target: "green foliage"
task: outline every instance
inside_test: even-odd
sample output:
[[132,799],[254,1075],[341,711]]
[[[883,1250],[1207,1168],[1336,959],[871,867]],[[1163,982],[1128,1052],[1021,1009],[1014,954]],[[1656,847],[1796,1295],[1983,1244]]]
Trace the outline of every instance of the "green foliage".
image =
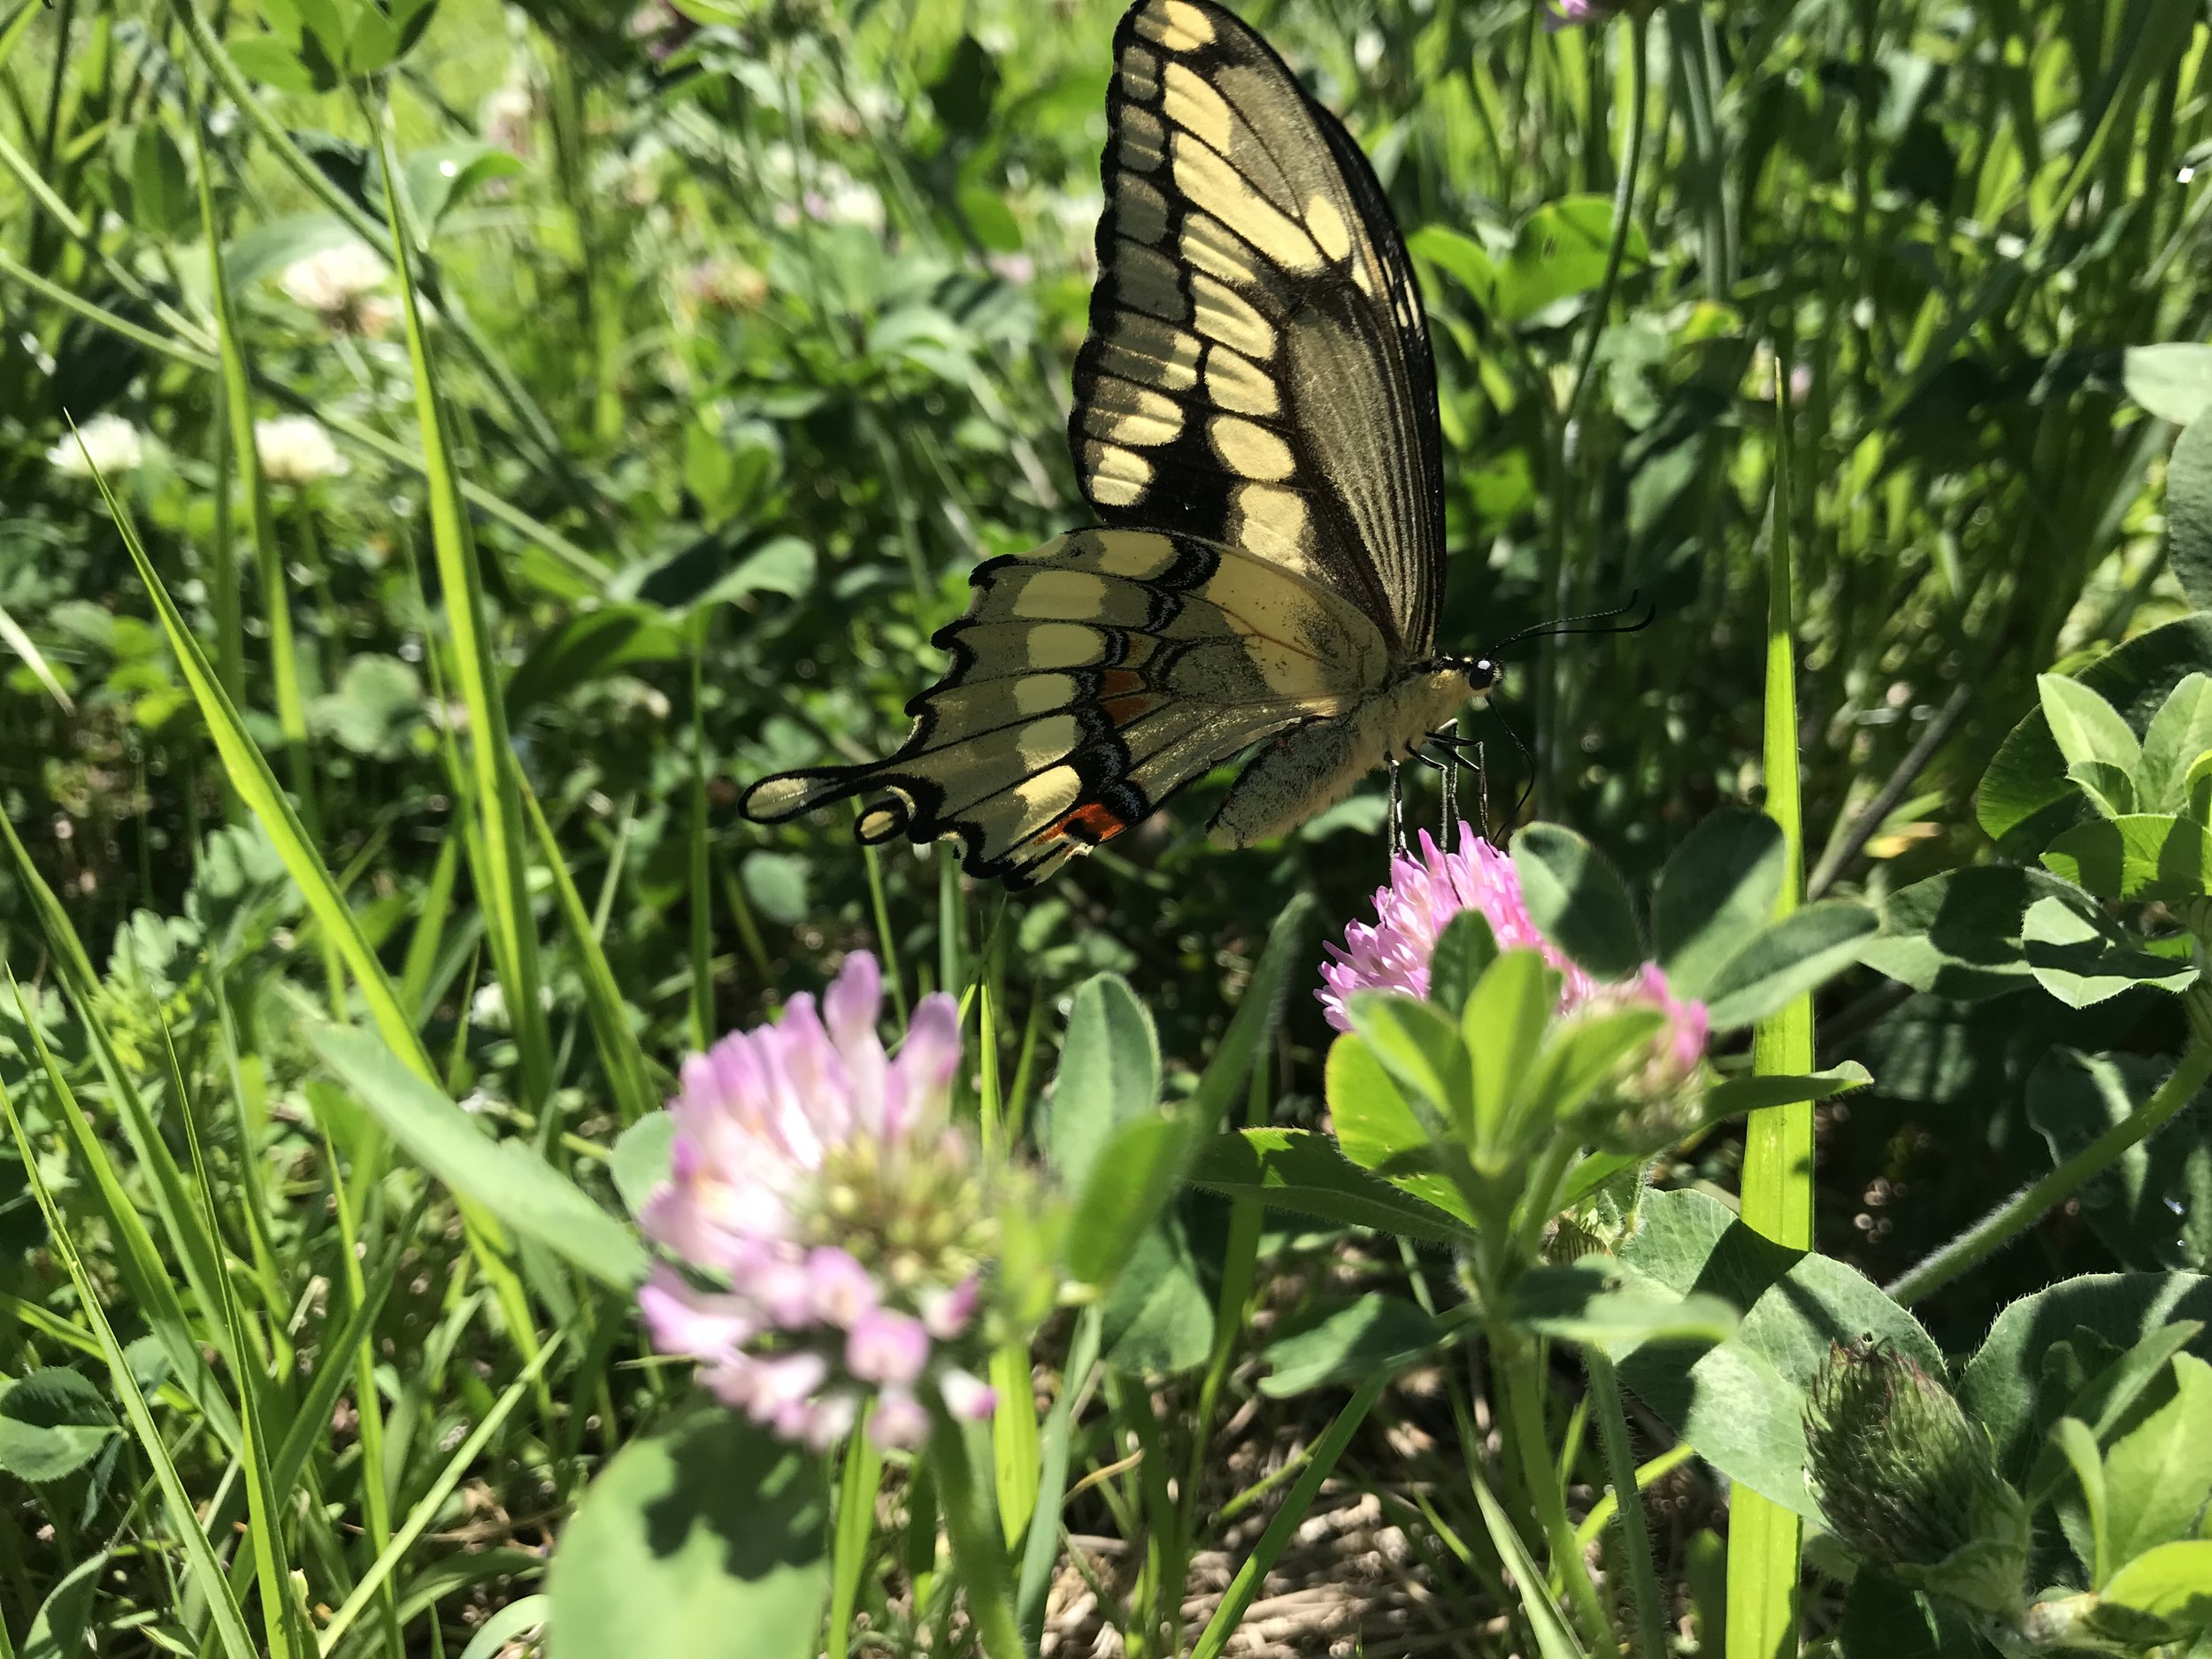
[[826,1495],[820,1463],[778,1441],[733,1414],[699,1408],[626,1448],[610,1465],[572,1520],[549,1584],[552,1654],[565,1659],[598,1659],[634,1652],[640,1630],[650,1629],[657,1647],[674,1656],[726,1653],[733,1632],[743,1631],[751,1650],[768,1659],[802,1659],[814,1651],[830,1573],[824,1547]]
[[1942,1374],[1941,1356],[1918,1324],[1866,1279],[1832,1258],[1793,1251],[1760,1237],[1709,1196],[1681,1192],[1650,1194],[1640,1207],[1640,1226],[1619,1253],[1627,1267],[1652,1284],[1683,1296],[1695,1289],[1741,1310],[1741,1320],[1727,1340],[1702,1354],[1671,1346],[1643,1346],[1620,1357],[1623,1381],[1717,1468],[1777,1503],[1817,1521],[1821,1511],[1807,1483],[1803,1420],[1809,1391],[1833,1343],[1888,1342],[1934,1375]]
[[[1424,280],[1445,438],[1443,511],[1453,550],[1439,646],[1469,650],[1633,591],[1656,602],[1651,630],[1509,647],[1502,716],[1531,741],[1485,726],[1494,812],[1529,781],[1539,810],[1515,865],[1540,927],[1601,979],[1650,961],[1706,1003],[1723,1073],[1659,1115],[1600,1111],[1649,1015],[1552,1018],[1549,970],[1465,916],[1445,930],[1425,1005],[1365,1002],[1333,1048],[1309,995],[1310,924],[1269,925],[1297,903],[1327,929],[1361,913],[1384,865],[1379,779],[1296,835],[1236,855],[1204,845],[1225,780],[1009,902],[888,849],[864,860],[833,823],[761,832],[730,812],[733,786],[768,771],[882,753],[964,600],[966,572],[1083,517],[1060,439],[1067,360],[1083,329],[1113,1],[957,7],[690,4],[636,19],[575,0],[273,0],[258,7],[19,6],[0,19],[0,1081],[21,1143],[0,1153],[0,1632],[14,1651],[459,1652],[482,1659],[544,1620],[545,1532],[605,1466],[555,1558],[553,1652],[636,1647],[642,1622],[702,1595],[688,1640],[770,1617],[705,1564],[734,1494],[782,1478],[749,1431],[667,1422],[681,1368],[646,1363],[621,1292],[645,1256],[621,1212],[666,1178],[665,1098],[684,1052],[817,985],[840,953],[968,999],[961,1110],[1036,1148],[1073,1214],[1041,1207],[1015,1272],[1046,1286],[1056,1262],[1085,1302],[1033,1355],[1002,1353],[1000,1517],[1038,1635],[1064,1525],[1146,1545],[1142,1582],[1098,1615],[1144,1653],[1175,1642],[1179,1563],[1221,1547],[1229,1504],[1274,1509],[1201,1647],[1219,1652],[1324,1481],[1364,1480],[1404,1524],[1440,1616],[1502,1647],[1602,1651],[1544,1507],[1555,1486],[1563,1371],[1534,1363],[1544,1341],[1618,1355],[1630,1386],[1724,1473],[1801,1507],[1793,1404],[1828,1336],[1913,1321],[1870,1289],[1960,1234],[1943,1296],[1899,1289],[1966,1366],[1960,1396],[2039,1506],[2048,1581],[2097,1599],[2033,1614],[2124,1647],[2203,1624],[2188,1505],[2211,1202],[2200,1076],[2188,1071],[2212,827],[2212,264],[2204,257],[2207,36],[2196,8],[1683,6],[1548,31],[1529,7],[1252,8],[1374,160]],[[848,1479],[839,1583],[887,1651],[946,1650],[963,1623],[924,1463]],[[1820,1243],[1786,1270],[1681,1193],[1736,1179],[1732,1118],[1820,1099]],[[1747,810],[1768,550],[1798,574],[1798,745],[1814,898],[1777,925],[1784,849],[1774,824]],[[1432,1459],[1368,1456],[1359,1421],[1416,1356],[1482,1339],[1502,1429],[1534,1425],[1531,1449],[1448,1447]],[[1986,1650],[1923,1592],[1866,1563],[1834,1632],[1845,1656]],[[1740,1075],[1739,1032],[1811,987],[1824,1045],[1802,1078]],[[1296,1432],[1313,1461],[1254,1495],[1208,1437],[1256,1399],[1254,1443]],[[831,1574],[796,1542],[747,1593],[780,1601],[794,1653]],[[257,420],[311,413],[349,470],[288,482]],[[111,415],[132,434],[102,483],[47,457]],[[2101,1587],[2081,1480],[2049,1438],[2071,1419],[2102,1491]],[[1467,1366],[1449,1363],[1425,1431],[1476,1420]],[[821,1543],[826,1486],[792,1497],[791,1535]],[[1319,1430],[1286,1387],[1358,1392]],[[369,273],[358,293],[313,297],[311,271]],[[1333,1295],[1400,1334],[1361,1347]],[[1542,1596],[1497,1605],[1495,1563]]]

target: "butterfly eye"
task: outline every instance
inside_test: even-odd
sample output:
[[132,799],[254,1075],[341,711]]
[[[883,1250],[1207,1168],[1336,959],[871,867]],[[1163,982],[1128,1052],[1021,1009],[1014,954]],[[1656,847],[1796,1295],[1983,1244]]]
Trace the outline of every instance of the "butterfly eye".
[[1471,692],[1477,695],[1485,695],[1495,687],[1501,678],[1501,670],[1495,663],[1487,658],[1479,658],[1467,663],[1465,672]]

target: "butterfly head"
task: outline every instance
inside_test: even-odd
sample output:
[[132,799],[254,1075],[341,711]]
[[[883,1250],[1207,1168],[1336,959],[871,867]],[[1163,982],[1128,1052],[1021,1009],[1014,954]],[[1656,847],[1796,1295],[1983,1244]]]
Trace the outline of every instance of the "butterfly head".
[[1502,676],[1502,667],[1493,657],[1486,654],[1473,657],[1447,657],[1442,665],[1464,678],[1468,695],[1478,700],[1486,697],[1498,685]]

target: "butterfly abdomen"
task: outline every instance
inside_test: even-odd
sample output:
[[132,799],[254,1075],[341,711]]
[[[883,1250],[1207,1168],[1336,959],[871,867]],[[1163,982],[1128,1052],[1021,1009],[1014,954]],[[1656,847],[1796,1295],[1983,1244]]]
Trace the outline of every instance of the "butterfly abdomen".
[[1212,820],[1211,833],[1217,845],[1248,847],[1282,834],[1344,798],[1363,778],[1386,762],[1409,757],[1425,736],[1453,718],[1471,695],[1467,677],[1460,669],[1425,666],[1407,670],[1345,716],[1298,726],[1264,746],[1234,784]]

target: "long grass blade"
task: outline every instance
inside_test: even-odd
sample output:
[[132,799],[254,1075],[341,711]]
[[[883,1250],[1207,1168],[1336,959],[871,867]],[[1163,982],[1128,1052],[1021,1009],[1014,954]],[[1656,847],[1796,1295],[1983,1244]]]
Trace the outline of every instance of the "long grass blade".
[[542,979],[521,824],[520,789],[484,595],[482,574],[467,516],[461,510],[439,391],[424,332],[412,269],[410,240],[402,228],[397,165],[386,119],[378,120],[378,152],[386,193],[389,250],[398,274],[418,423],[426,461],[431,535],[455,668],[470,724],[466,749],[473,787],[470,803],[480,831],[483,858],[479,898],[490,920],[495,955],[521,1062],[526,1104],[534,1113],[547,1109],[551,1092],[553,1056],[540,993]]
[[628,1017],[627,1008],[601,941],[599,927],[570,876],[565,859],[538,801],[525,781],[520,795],[546,868],[549,871],[563,923],[584,980],[587,1012],[604,1068],[614,1088],[619,1116],[626,1126],[657,1109],[647,1059]]
[[209,1608],[216,1636],[227,1659],[256,1659],[252,1640],[222,1566],[204,1532],[191,1494],[177,1468],[82,1262],[73,1239],[41,1172],[38,1159],[4,1083],[0,1083],[0,1110],[5,1113],[27,1183],[47,1226],[51,1247],[76,1289],[81,1306],[99,1342],[114,1387],[142,1450],[157,1478],[171,1525],[184,1553],[189,1581]]
[[368,1571],[322,1630],[318,1639],[319,1654],[328,1655],[422,1535],[436,1519],[464,1474],[479,1457],[524,1396],[538,1380],[547,1363],[563,1347],[565,1333],[555,1333],[499,1396],[496,1402],[449,1459]]
[[[1792,551],[1794,515],[1789,407],[1785,391],[1778,395],[1778,438],[1770,544],[1764,756],[1767,811],[1782,828],[1786,849],[1785,873],[1775,912],[1778,918],[1795,911],[1801,900],[1805,872],[1799,766]],[[1731,1498],[1727,1640],[1728,1659],[1793,1659],[1798,1647],[1801,1521],[1797,1514],[1737,1484]],[[1741,1187],[1741,1215],[1746,1225],[1792,1248],[1809,1249],[1812,1242],[1813,1106],[1802,1102],[1755,1111],[1747,1121]],[[1809,992],[1755,1028],[1753,1068],[1757,1074],[1802,1074],[1814,1069],[1814,1013]]]
[[[255,1353],[228,1273],[219,1267],[217,1279],[222,1320],[228,1331],[242,1437],[238,1455],[244,1473],[250,1518],[250,1543],[270,1659],[290,1659],[300,1647],[293,1601],[289,1591],[291,1565],[282,1534],[281,1490],[274,1483],[262,1403],[264,1384],[250,1357]],[[213,1205],[216,1188],[206,1163],[193,1105],[188,1096],[166,1024],[161,1034],[176,1097],[177,1115],[182,1125],[210,1234],[220,1240]]]

